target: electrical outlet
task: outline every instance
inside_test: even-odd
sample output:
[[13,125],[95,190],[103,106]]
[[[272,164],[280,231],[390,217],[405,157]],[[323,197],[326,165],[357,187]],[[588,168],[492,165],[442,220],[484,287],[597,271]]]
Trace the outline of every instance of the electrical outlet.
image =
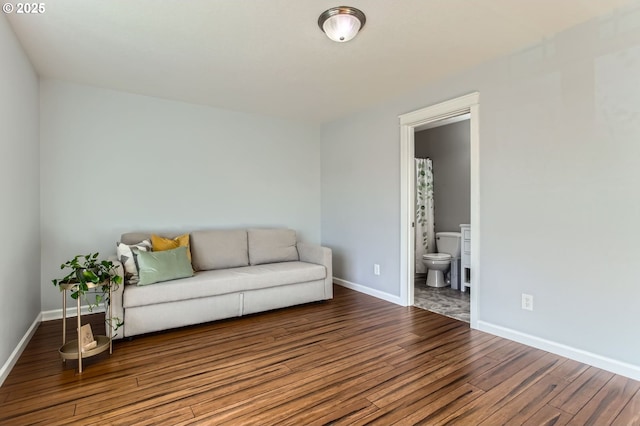
[[378,264],[374,264],[374,274],[376,275],[380,275],[380,265]]
[[523,293],[522,296],[521,306],[523,310],[526,310],[533,311],[533,296],[528,294]]

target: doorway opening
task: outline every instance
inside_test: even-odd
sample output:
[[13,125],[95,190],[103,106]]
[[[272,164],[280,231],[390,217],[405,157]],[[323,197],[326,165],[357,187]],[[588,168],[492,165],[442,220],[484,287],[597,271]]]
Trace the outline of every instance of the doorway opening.
[[470,328],[477,328],[478,296],[481,290],[479,268],[479,246],[480,227],[479,192],[479,92],[470,94],[415,111],[400,116],[401,138],[401,251],[401,269],[400,273],[401,291],[401,300],[405,306],[414,305],[415,257],[415,170],[414,166],[415,150],[415,132],[453,122],[463,116],[468,116],[469,121],[470,143],[470,225],[474,235],[469,242],[470,253],[469,266],[461,278],[468,279],[467,285],[470,289]]
[[470,319],[470,293],[465,279],[460,279],[464,271],[468,269],[469,252],[468,239],[463,239],[463,233],[469,234],[470,225],[470,113],[431,123],[414,130],[415,179],[415,261],[414,306],[469,323]]

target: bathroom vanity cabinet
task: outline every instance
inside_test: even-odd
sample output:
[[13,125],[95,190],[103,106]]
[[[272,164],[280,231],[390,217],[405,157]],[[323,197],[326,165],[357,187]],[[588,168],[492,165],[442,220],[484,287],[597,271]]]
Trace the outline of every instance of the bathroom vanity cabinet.
[[461,291],[465,292],[467,288],[471,288],[471,261],[470,257],[471,251],[471,229],[469,224],[460,224],[462,238],[461,257],[461,273],[460,282],[461,280],[460,289]]

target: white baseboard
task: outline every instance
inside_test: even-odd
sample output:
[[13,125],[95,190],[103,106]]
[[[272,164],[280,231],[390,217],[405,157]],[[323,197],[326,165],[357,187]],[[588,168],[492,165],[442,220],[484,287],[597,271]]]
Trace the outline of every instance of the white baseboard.
[[349,281],[334,277],[333,280],[334,283],[344,287],[390,302],[396,304],[403,306],[401,299],[399,296],[392,295],[388,293],[377,290],[358,284],[350,282]]
[[640,366],[626,363],[555,342],[483,321],[478,321],[478,330],[482,331],[514,341],[568,358],[636,380],[640,380]]
[[0,369],[0,387],[4,382],[9,374],[16,363],[37,329],[37,328],[41,321],[42,314],[41,313],[37,315],[34,321],[16,347],[2,367]]
[[[53,320],[62,319],[63,315],[62,316],[63,309],[53,309],[55,310],[43,311],[41,314],[41,321],[48,321]],[[104,306],[94,307],[92,311],[89,311],[87,304],[86,305],[81,306],[81,315],[85,315],[89,314],[106,312]],[[67,307],[66,312],[66,317],[68,318],[77,316],[77,306]]]
[[[640,381],[640,366],[627,363],[575,348],[518,331],[483,321],[478,321],[478,330],[482,331],[558,355],[633,379]],[[403,306],[399,297],[358,284],[334,277],[333,282],[344,287],[381,299],[396,304]]]

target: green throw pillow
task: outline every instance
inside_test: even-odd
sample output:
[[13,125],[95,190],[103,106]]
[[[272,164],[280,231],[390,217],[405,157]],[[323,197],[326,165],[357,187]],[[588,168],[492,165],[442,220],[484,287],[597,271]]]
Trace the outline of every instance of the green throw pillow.
[[175,249],[155,252],[139,252],[137,258],[139,269],[139,279],[138,286],[153,284],[154,283],[193,276],[193,270],[187,254],[187,247],[179,247]]

